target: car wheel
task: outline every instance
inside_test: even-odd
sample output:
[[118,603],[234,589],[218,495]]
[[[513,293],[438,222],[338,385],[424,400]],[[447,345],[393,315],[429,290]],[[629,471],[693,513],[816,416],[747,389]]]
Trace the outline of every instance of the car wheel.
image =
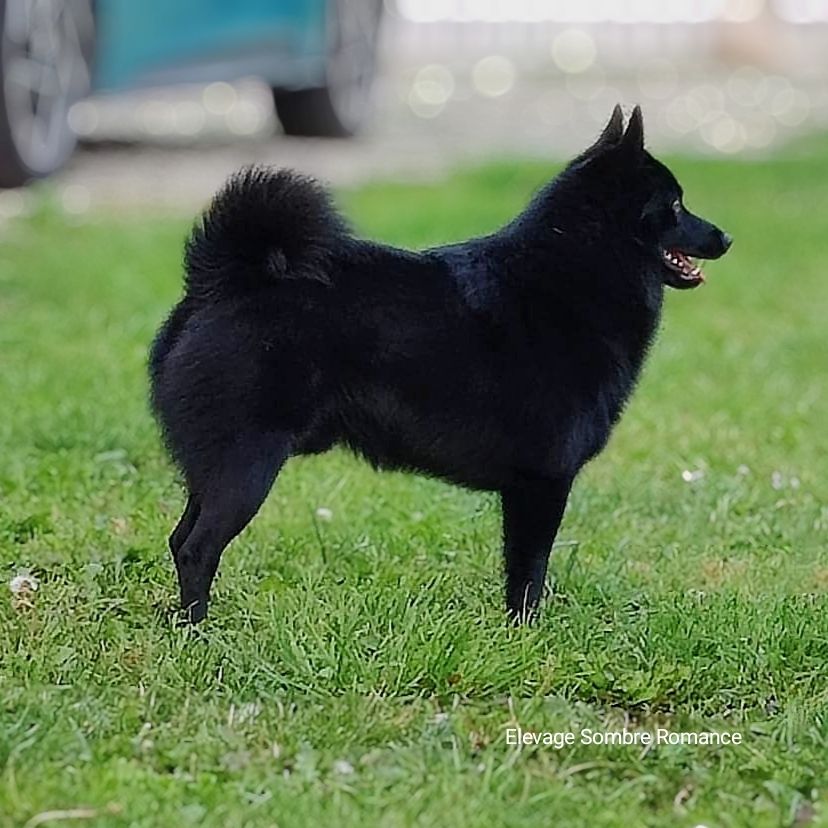
[[57,170],[70,157],[77,139],[69,126],[68,115],[71,105],[89,92],[91,55],[93,36],[92,0],[0,0],[0,187],[17,187],[32,178],[43,177]]
[[276,111],[285,132],[290,135],[346,137],[354,134],[364,122],[370,109],[371,89],[375,73],[378,35],[382,9],[382,0],[331,0],[328,13],[329,42],[325,84],[321,87],[301,90],[288,90],[277,88],[273,90]]

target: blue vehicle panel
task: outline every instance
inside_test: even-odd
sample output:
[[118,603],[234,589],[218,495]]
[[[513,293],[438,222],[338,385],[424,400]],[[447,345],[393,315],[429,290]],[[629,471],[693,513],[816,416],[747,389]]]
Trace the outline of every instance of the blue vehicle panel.
[[285,135],[343,137],[354,135],[369,115],[371,87],[376,68],[376,53],[384,0],[47,0],[0,0],[0,187],[15,187],[58,170],[73,152],[79,138],[71,118],[72,107],[91,94],[184,83],[205,84],[251,77],[269,87],[275,114]]
[[188,81],[201,82],[256,74],[276,85],[301,86],[323,82],[326,46],[326,0],[142,0],[99,0],[96,9],[99,48],[95,61],[95,85],[97,89],[114,90],[139,85]]

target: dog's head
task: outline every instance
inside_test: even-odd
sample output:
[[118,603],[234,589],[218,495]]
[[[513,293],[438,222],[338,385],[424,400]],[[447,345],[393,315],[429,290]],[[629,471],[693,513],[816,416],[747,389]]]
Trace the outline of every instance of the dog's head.
[[623,220],[667,285],[681,289],[695,287],[705,281],[701,268],[692,258],[713,259],[722,257],[733,241],[728,234],[709,222],[689,212],[684,205],[682,188],[668,168],[652,156],[644,147],[643,119],[640,107],[635,106],[625,130],[621,106],[616,106],[598,141],[570,164],[570,168],[579,178],[586,177],[591,183],[591,189],[605,205]]

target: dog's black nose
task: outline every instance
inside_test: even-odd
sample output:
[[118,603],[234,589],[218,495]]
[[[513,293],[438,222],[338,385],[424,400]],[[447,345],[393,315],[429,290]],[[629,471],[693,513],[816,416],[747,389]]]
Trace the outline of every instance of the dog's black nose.
[[720,233],[721,239],[721,243],[723,248],[723,252],[727,252],[727,250],[731,247],[733,240],[730,234],[726,232],[722,231]]

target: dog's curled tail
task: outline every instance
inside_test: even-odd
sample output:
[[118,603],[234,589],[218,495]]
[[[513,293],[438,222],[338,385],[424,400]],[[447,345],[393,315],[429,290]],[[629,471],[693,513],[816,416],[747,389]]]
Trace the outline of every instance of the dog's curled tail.
[[185,283],[188,296],[205,299],[233,296],[252,291],[281,278],[305,278],[327,281],[328,266],[334,249],[347,231],[328,194],[316,181],[288,170],[278,170],[262,167],[247,167],[234,174],[215,196],[211,204],[194,226],[185,248]]

